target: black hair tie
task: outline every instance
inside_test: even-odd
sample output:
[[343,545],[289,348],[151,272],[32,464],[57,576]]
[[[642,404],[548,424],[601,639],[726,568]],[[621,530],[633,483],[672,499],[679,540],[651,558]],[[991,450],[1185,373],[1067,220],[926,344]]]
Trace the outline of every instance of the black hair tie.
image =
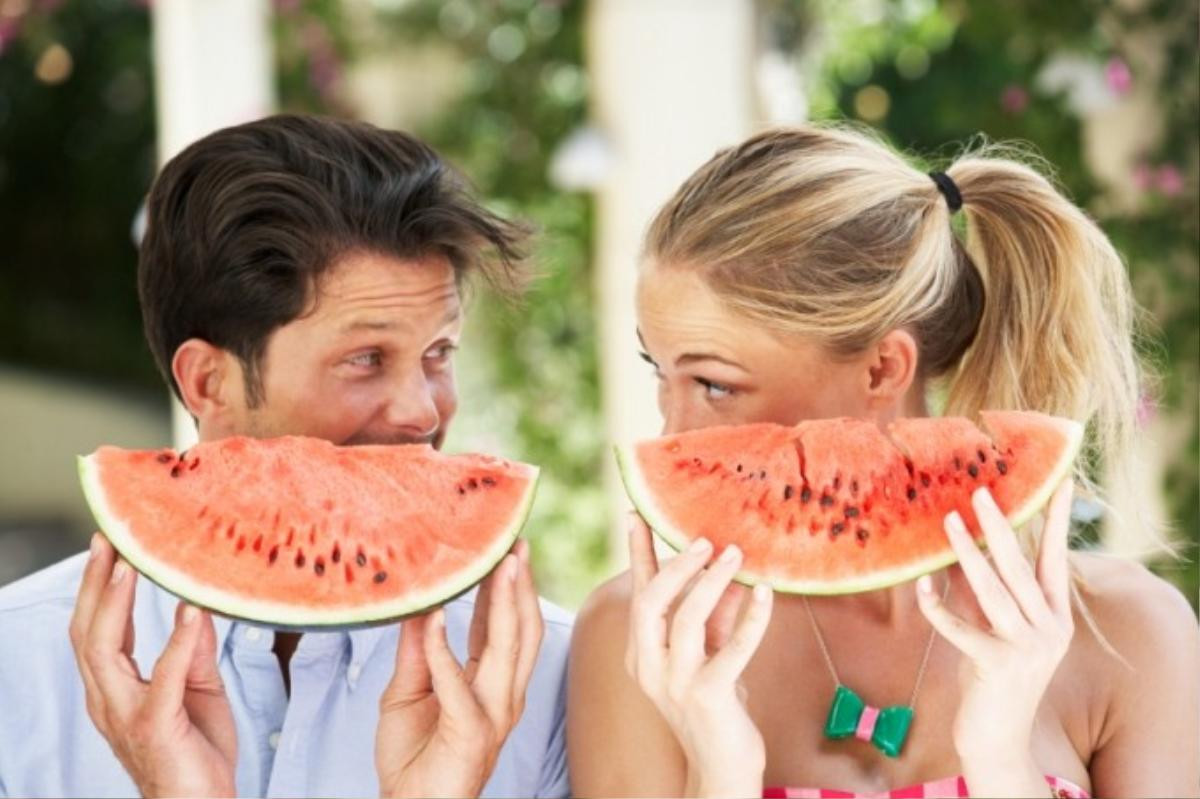
[[935,183],[940,191],[946,199],[947,205],[951,213],[955,213],[962,207],[963,203],[962,196],[957,186],[951,178],[943,172],[935,171],[928,173]]

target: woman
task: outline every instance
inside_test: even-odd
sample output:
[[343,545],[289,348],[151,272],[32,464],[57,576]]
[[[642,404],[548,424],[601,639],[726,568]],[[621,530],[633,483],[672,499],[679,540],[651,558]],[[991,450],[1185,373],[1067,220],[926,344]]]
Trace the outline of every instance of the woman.
[[[580,796],[818,796],[822,789],[881,795],[1197,795],[1200,637],[1192,610],[1178,592],[1136,565],[1067,550],[1071,479],[1053,497],[1039,531],[1013,532],[984,491],[972,499],[989,547],[986,555],[974,546],[956,513],[946,519],[947,535],[961,562],[912,585],[841,597],[774,596],[730,583],[741,559],[735,548],[715,553],[705,541],[660,566],[640,519],[630,525],[631,571],[600,587],[578,617],[572,654],[568,730],[573,790]],[[971,416],[985,408],[1028,408],[1088,421],[1092,454],[1118,470],[1126,463],[1141,381],[1132,340],[1133,305],[1123,264],[1101,231],[1033,169],[994,150],[965,155],[942,173],[924,173],[861,132],[803,128],[767,132],[715,156],[679,189],[650,227],[636,299],[643,356],[656,370],[666,434],[711,425],[847,416],[877,420],[928,415],[935,396],[944,414]],[[832,740],[823,733],[835,685],[850,686],[870,706],[911,705],[913,723],[895,758],[855,736]]]

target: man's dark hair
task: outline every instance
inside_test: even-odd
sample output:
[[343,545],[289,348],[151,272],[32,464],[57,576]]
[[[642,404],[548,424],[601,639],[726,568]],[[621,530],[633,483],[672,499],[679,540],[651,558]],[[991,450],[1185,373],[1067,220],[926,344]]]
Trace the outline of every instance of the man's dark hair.
[[404,133],[380,129],[365,123],[310,116],[278,115],[214,132],[187,147],[165,165],[148,194],[146,232],[139,251],[138,284],[146,338],[161,371],[178,396],[171,364],[176,349],[187,339],[197,337],[236,355],[245,369],[249,402],[261,401],[261,360],[270,333],[308,311],[318,279],[347,252],[362,251],[409,259],[440,254],[449,260],[459,281],[475,272],[506,292],[519,288],[526,227],[490,213],[473,196],[466,181],[428,146]]

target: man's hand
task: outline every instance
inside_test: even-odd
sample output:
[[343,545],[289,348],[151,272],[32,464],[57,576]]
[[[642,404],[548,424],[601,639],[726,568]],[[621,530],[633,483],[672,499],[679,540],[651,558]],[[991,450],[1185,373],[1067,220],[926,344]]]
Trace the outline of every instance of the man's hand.
[[215,629],[208,613],[181,602],[176,611],[174,630],[148,681],[143,679],[133,658],[134,636],[132,613],[137,575],[115,552],[103,535],[95,534],[70,627],[70,637],[85,688],[88,714],[144,796],[235,796],[236,732],[231,710],[217,669]]
[[464,797],[477,796],[488,779],[503,743],[523,712],[526,688],[533,670],[543,634],[543,622],[530,570],[528,544],[522,539],[482,584],[477,596],[469,635],[468,662],[461,668],[451,652],[446,638],[444,613],[441,609],[404,621],[397,653],[395,674],[381,697],[379,724],[376,739],[376,761],[381,793],[385,797],[447,796]]

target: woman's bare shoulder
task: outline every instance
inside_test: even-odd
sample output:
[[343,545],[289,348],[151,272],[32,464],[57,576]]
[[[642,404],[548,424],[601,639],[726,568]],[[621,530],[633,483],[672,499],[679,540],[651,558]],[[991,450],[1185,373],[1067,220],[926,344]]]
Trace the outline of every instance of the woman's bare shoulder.
[[609,640],[615,637],[621,639],[625,636],[628,625],[629,604],[632,591],[632,577],[630,571],[626,570],[601,583],[587,598],[577,614],[575,624],[575,640],[593,641],[597,639]]
[[[1200,638],[1200,627],[1192,607],[1179,589],[1154,574],[1143,565],[1129,559],[1097,553],[1074,552],[1071,559],[1079,578],[1078,587],[1084,605],[1103,637],[1130,666],[1152,666],[1155,659],[1168,652],[1178,656],[1181,647],[1195,647]],[[1086,628],[1078,617],[1077,629]]]

